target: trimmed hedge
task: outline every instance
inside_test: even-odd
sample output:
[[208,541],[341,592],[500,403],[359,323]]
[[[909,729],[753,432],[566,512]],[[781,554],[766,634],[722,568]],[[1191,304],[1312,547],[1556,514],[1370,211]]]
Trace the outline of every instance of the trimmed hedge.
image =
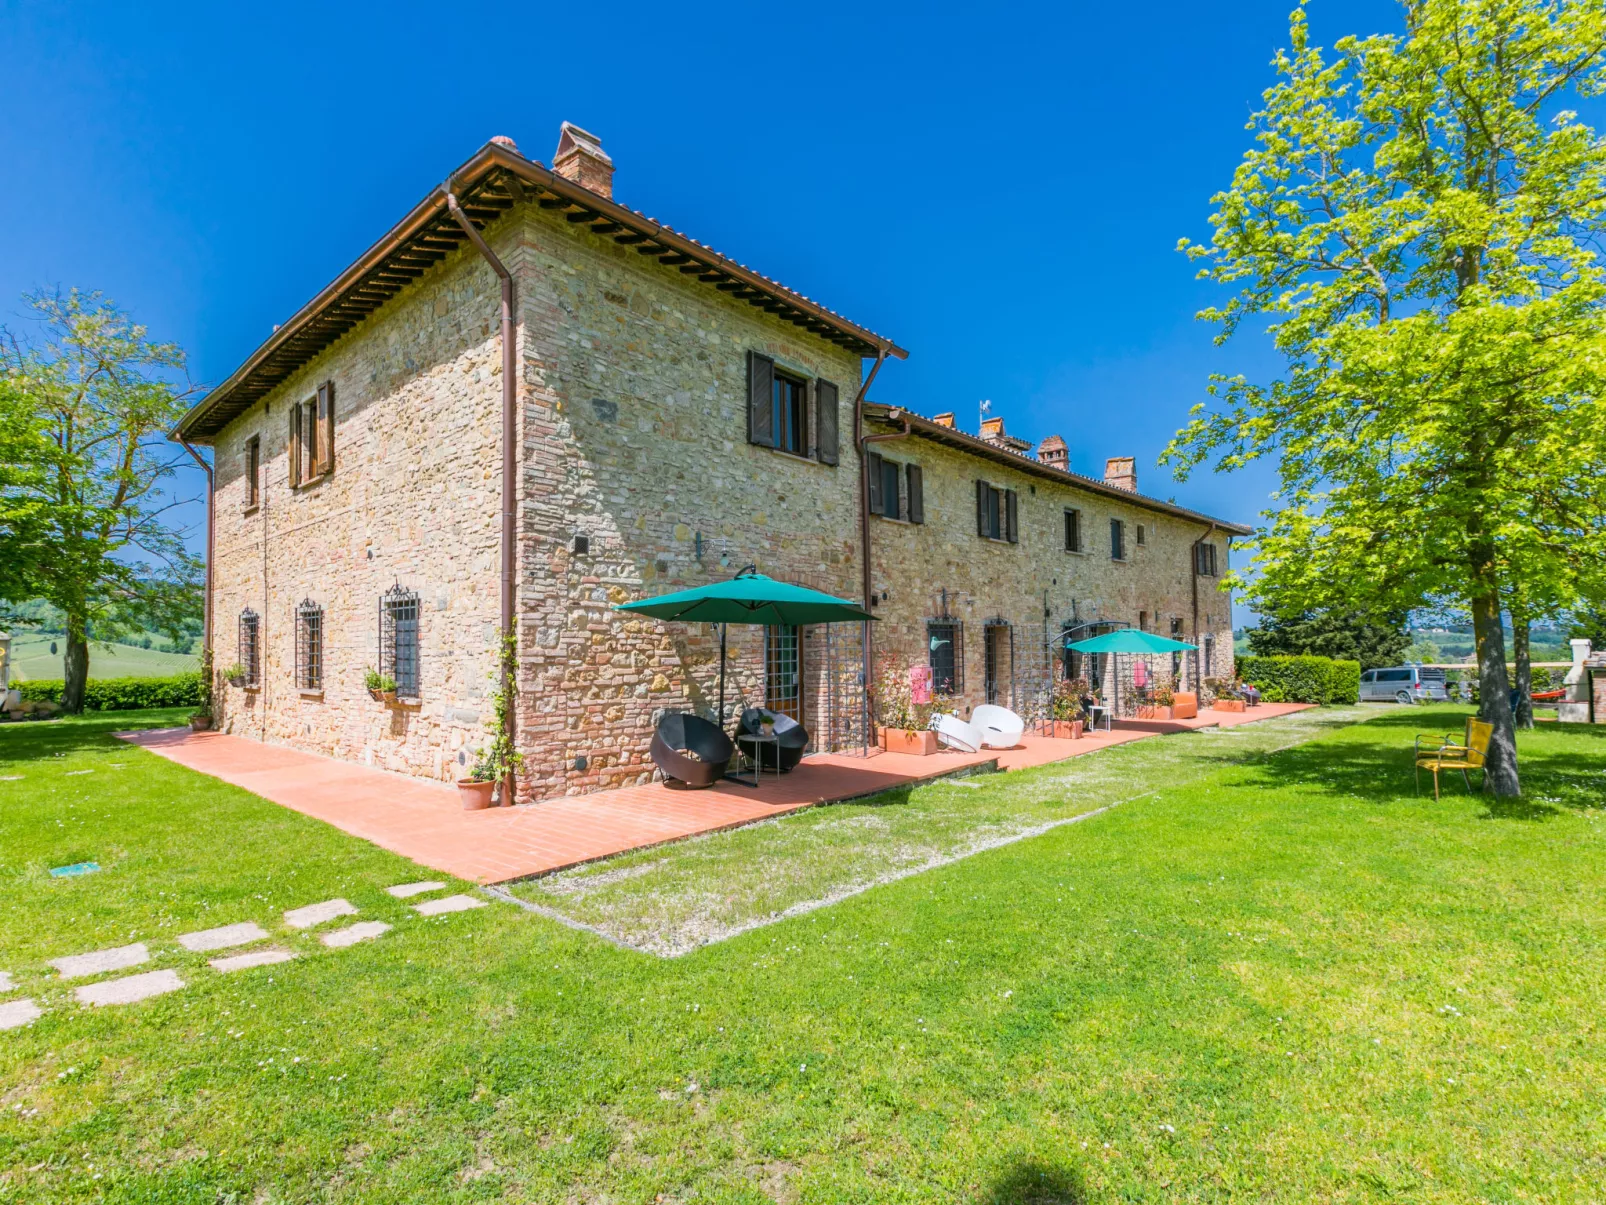
[[[163,677],[131,677],[87,680],[85,694],[85,709],[96,711],[115,711],[188,706],[198,706],[201,700],[201,677],[197,672]],[[58,680],[33,680],[13,683],[24,701],[60,703],[64,681]]]
[[1259,688],[1265,700],[1271,702],[1299,702],[1324,704],[1357,703],[1361,671],[1359,661],[1340,660],[1318,656],[1241,656],[1236,659],[1237,671],[1242,680]]

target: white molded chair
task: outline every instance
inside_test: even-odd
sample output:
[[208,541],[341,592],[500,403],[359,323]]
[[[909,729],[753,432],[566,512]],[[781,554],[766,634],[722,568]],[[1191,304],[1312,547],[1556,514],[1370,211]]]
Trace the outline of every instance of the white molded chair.
[[940,744],[967,753],[979,752],[982,743],[980,735],[972,725],[952,714],[939,714],[933,717],[932,727],[937,733]]
[[979,735],[981,745],[1001,749],[1014,747],[1019,743],[1025,727],[1023,719],[1011,710],[997,705],[980,705],[973,711],[970,723]]

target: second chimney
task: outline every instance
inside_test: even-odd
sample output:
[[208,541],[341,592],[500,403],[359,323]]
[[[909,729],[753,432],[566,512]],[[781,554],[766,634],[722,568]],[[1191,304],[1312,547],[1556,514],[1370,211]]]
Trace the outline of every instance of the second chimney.
[[1117,457],[1107,459],[1104,480],[1107,485],[1135,493],[1137,489],[1137,481],[1134,457]]
[[560,139],[553,161],[553,171],[608,199],[612,199],[613,162],[602,148],[599,138],[569,122],[563,122],[560,131]]
[[1063,438],[1056,434],[1050,436],[1042,442],[1038,449],[1038,458],[1040,462],[1050,467],[1069,472],[1069,456],[1067,446]]

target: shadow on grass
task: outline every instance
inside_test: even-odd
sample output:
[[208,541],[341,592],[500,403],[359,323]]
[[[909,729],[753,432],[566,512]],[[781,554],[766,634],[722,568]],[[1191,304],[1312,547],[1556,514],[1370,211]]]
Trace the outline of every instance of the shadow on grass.
[[991,1184],[981,1199],[989,1205],[1081,1205],[1089,1199],[1084,1180],[1076,1170],[1037,1160],[1028,1159],[1011,1163]]
[[20,762],[45,759],[94,750],[129,749],[112,734],[120,731],[185,725],[193,707],[135,711],[88,712],[80,716],[63,716],[48,720],[23,721],[0,724],[0,762]]

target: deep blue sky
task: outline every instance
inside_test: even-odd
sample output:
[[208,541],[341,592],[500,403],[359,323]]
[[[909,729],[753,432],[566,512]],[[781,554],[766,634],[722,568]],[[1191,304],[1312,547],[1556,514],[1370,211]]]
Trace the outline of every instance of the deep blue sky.
[[[1276,47],[1286,44],[1289,0],[1150,4],[745,6],[462,9],[437,4],[198,6],[0,3],[0,220],[8,234],[0,261],[0,316],[14,323],[20,293],[39,287],[98,288],[190,354],[193,376],[215,383],[488,137],[506,133],[530,156],[549,163],[562,119],[597,132],[616,162],[615,196],[900,342],[912,355],[884,370],[873,396],[929,414],[953,408],[970,430],[982,397],[1023,437],[1065,436],[1075,470],[1100,474],[1105,456],[1136,454],[1142,490],[1231,519],[1253,521],[1273,483],[1265,470],[1175,483],[1153,463],[1215,370],[1264,374],[1276,365],[1252,339],[1219,350],[1193,314],[1212,298],[1174,248],[1179,236],[1206,237],[1210,195],[1228,182]],[[1315,38],[1397,28],[1397,9],[1383,0],[1317,4]]]

